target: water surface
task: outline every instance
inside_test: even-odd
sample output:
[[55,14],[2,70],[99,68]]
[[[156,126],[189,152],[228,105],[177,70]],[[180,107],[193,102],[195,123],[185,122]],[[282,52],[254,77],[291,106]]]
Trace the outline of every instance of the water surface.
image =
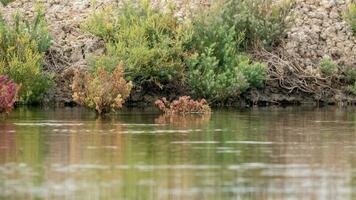
[[132,111],[119,113],[113,116],[99,119],[91,112],[78,108],[49,110],[18,108],[5,119],[0,119],[0,199],[12,200],[23,199],[56,199],[95,200],[108,199],[131,200],[194,200],[281,199],[356,199],[356,110],[348,109],[326,108],[322,109],[300,108],[258,109],[244,112],[232,111],[217,111],[207,116],[166,116],[151,112]]

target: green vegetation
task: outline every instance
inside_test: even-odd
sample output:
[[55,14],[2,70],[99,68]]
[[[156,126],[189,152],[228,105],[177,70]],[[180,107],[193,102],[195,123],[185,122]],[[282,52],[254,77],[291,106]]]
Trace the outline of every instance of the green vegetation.
[[337,72],[338,70],[338,65],[335,63],[334,63],[332,59],[328,58],[324,58],[320,61],[319,65],[320,71],[324,74],[330,76]]
[[354,83],[348,86],[347,89],[348,91],[354,95],[356,95],[356,82],[354,82]]
[[348,82],[355,82],[356,80],[356,70],[351,67],[350,67],[345,70],[346,80]]
[[347,10],[344,15],[346,20],[350,25],[354,35],[356,35],[356,3],[350,3],[350,5],[349,5]]
[[276,44],[281,36],[284,32],[287,26],[287,17],[293,4],[293,0],[284,0],[280,1],[268,0],[227,0],[219,10],[222,20],[222,22],[230,27],[234,27],[237,34],[245,34],[244,40],[241,41],[240,45],[246,49],[263,47],[265,48],[269,48]]
[[222,101],[236,97],[251,87],[262,87],[266,78],[266,65],[253,61],[246,51],[258,47],[268,48],[274,45],[283,33],[286,26],[285,18],[291,5],[290,1],[286,1],[276,4],[271,1],[260,0],[256,2],[251,0],[243,1],[223,1],[216,2],[209,8],[202,8],[201,13],[189,20],[180,20],[174,16],[174,9],[171,7],[164,12],[159,9],[155,9],[150,6],[150,1],[141,1],[137,4],[126,1],[121,8],[106,8],[96,13],[83,24],[83,29],[103,39],[106,44],[106,51],[104,55],[91,57],[92,72],[96,72],[98,67],[102,67],[110,73],[121,60],[125,65],[125,77],[138,86],[148,82],[163,87],[167,83],[175,80],[181,83],[187,83],[191,94],[196,98],[205,98],[210,101]]
[[266,76],[266,66],[261,63],[253,63],[245,52],[243,52],[241,46],[248,43],[253,42],[246,38],[245,30],[238,32],[234,24],[228,24],[229,20],[233,22],[233,19],[227,19],[227,13],[231,12],[228,7],[230,5],[215,5],[218,6],[207,10],[193,20],[193,25],[194,34],[192,42],[193,49],[196,50],[195,55],[188,58],[188,83],[192,90],[194,97],[205,98],[211,101],[223,101],[231,98],[236,97],[250,87],[262,87]]
[[15,0],[0,0],[0,3],[4,6],[5,6],[10,3],[14,1]]
[[111,72],[120,61],[123,61],[125,65],[125,71],[127,79],[139,85],[146,82],[161,86],[174,79],[179,80],[183,80],[185,66],[184,62],[185,50],[185,45],[189,42],[191,35],[189,27],[181,22],[174,16],[173,9],[163,13],[163,12],[152,8],[149,1],[142,1],[137,4],[128,2],[120,8],[108,8],[94,14],[83,26],[85,30],[104,39],[106,43],[106,54],[92,59],[93,73],[99,67],[103,66],[106,70]]
[[19,15],[14,16],[14,25],[9,25],[2,19],[0,19],[0,74],[6,75],[13,79],[17,84],[21,86],[21,90],[19,92],[19,102],[26,104],[39,102],[42,98],[44,93],[52,86],[53,86],[52,75],[42,71],[43,59],[43,55],[50,45],[51,41],[44,18],[44,14],[42,10],[38,8],[38,12],[33,21],[31,21],[24,19]]
[[347,92],[348,91],[354,95],[356,95],[356,70],[354,68],[350,67],[349,67],[344,70],[344,71],[346,83],[349,84],[347,88]]

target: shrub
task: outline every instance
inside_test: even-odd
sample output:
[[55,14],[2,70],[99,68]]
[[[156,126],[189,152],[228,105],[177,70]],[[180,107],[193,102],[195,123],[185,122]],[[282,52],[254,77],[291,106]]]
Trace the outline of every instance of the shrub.
[[236,32],[235,26],[226,23],[221,13],[213,11],[208,14],[204,13],[193,21],[194,25],[194,33],[191,45],[196,51],[196,55],[187,58],[188,70],[188,76],[187,81],[192,90],[193,97],[202,97],[212,101],[224,101],[231,97],[235,97],[250,87],[261,87],[266,77],[266,67],[264,64],[251,62],[248,56],[241,52],[239,48],[240,44],[245,40],[244,34]]
[[211,113],[206,113],[202,114],[191,114],[187,115],[175,114],[163,114],[156,118],[155,121],[156,124],[168,125],[179,128],[192,128],[192,126],[206,126],[209,122],[211,118]]
[[17,14],[14,18],[14,25],[7,25],[4,20],[0,18],[0,73],[8,76],[18,84],[22,85],[21,89],[19,92],[19,99],[20,103],[33,103],[38,102],[42,99],[43,95],[53,84],[52,75],[42,71],[43,59],[43,53],[47,50],[51,43],[51,39],[49,35],[42,10],[38,8],[38,12],[33,21],[30,21],[23,19]]
[[347,87],[347,92],[348,90],[351,94],[356,95],[356,82],[354,82],[354,83],[350,85]]
[[335,63],[334,63],[332,59],[328,58],[324,58],[320,61],[319,66],[319,67],[322,73],[324,73],[324,74],[329,76],[333,74],[334,73],[336,73],[338,69],[338,65]]
[[14,81],[9,79],[7,76],[2,76],[4,75],[0,76],[0,113],[7,112],[5,113],[9,113],[13,108],[17,98],[17,94],[18,88]]
[[142,1],[139,3],[132,3],[132,1],[126,1],[122,7],[114,8],[108,8],[94,14],[83,26],[85,30],[104,39],[106,43],[106,52],[104,55],[94,58],[92,63],[94,71],[104,63],[106,64],[105,69],[111,72],[120,60],[125,63],[125,73],[127,78],[137,84],[144,82],[149,82],[161,86],[165,83],[174,79],[179,80],[183,78],[185,66],[184,64],[185,46],[190,40],[190,35],[189,27],[181,22],[175,17],[172,9],[165,12],[155,9],[150,6],[150,1]]
[[129,96],[132,86],[131,82],[128,82],[123,78],[124,72],[123,64],[121,62],[116,68],[111,75],[102,68],[98,68],[98,72],[94,75],[87,73],[81,73],[77,70],[74,77],[72,87],[73,93],[73,97],[74,101],[81,105],[89,107],[94,109],[100,114],[111,111],[114,111],[122,107],[124,102]]
[[346,20],[350,25],[354,35],[356,35],[356,3],[350,3],[350,6],[349,4],[348,8],[344,14]]
[[237,33],[245,33],[245,38],[240,45],[244,48],[248,48],[257,46],[262,46],[266,48],[273,46],[284,32],[287,26],[287,17],[290,13],[293,2],[292,0],[283,0],[279,1],[271,0],[227,0],[220,11],[224,22],[230,26],[234,26]]
[[196,58],[195,62],[196,64],[191,65],[188,74],[188,82],[194,96],[197,97],[202,97],[207,99],[210,101],[223,101],[231,97],[235,97],[237,96],[248,88],[248,83],[246,79],[236,65],[219,65],[219,62],[216,57],[214,57],[210,48],[207,53],[203,53]]
[[212,112],[206,100],[205,99],[197,100],[190,99],[192,98],[188,96],[183,96],[178,99],[179,100],[174,100],[173,102],[169,102],[165,99],[167,98],[158,99],[155,103],[155,104],[159,109],[167,114],[179,114],[198,113],[208,113]]
[[0,0],[0,3],[4,6],[5,6],[10,3],[14,1],[15,0]]
[[349,82],[355,82],[356,80],[356,70],[354,68],[348,67],[350,68],[347,68],[344,70],[345,72],[346,81]]

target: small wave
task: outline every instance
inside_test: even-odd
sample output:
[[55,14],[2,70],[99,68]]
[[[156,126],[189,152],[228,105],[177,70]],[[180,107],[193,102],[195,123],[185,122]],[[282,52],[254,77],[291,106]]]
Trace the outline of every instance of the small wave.
[[55,171],[60,172],[74,172],[78,170],[108,170],[110,167],[106,165],[88,164],[72,164],[74,165],[61,166],[57,166],[55,167]]
[[221,142],[218,141],[175,141],[170,143],[174,144],[217,144]]
[[115,146],[87,146],[87,149],[116,149],[119,147]]
[[168,124],[139,124],[131,123],[133,124],[129,123],[127,124],[119,124],[117,125],[126,126],[132,126],[147,127],[151,127],[154,126],[152,127],[159,126],[164,126]]
[[263,141],[228,141],[225,143],[230,144],[263,144],[261,145],[266,144],[274,144],[273,142]]
[[139,170],[165,170],[169,169],[184,170],[200,170],[217,169],[221,167],[218,165],[197,165],[184,164],[180,165],[136,165],[133,167]]
[[27,122],[25,123],[14,123],[14,125],[19,126],[59,126],[57,127],[64,126],[82,126],[85,124],[81,123],[53,123],[45,122],[41,122],[35,123],[37,122],[31,123],[27,123]]

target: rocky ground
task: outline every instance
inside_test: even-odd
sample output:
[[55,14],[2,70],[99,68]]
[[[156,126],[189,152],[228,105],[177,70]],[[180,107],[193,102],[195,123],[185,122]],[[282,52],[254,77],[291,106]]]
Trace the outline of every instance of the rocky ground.
[[284,48],[288,53],[297,55],[302,59],[301,63],[304,67],[313,66],[317,63],[324,57],[329,57],[343,66],[356,66],[356,37],[353,37],[350,27],[343,19],[343,13],[347,7],[351,0],[323,0],[319,1],[311,0],[298,0],[295,7],[291,13],[291,17],[295,18],[293,25],[288,32],[286,41]]
[[[296,0],[296,3],[290,15],[293,22],[290,27],[279,51],[288,56],[292,57],[298,62],[298,66],[304,69],[309,69],[310,74],[317,74],[316,66],[322,58],[327,57],[333,58],[341,66],[356,67],[356,37],[352,37],[350,27],[346,24],[342,18],[342,12],[345,10],[347,3],[353,0],[323,0],[319,1],[311,0]],[[87,67],[87,55],[100,53],[104,50],[102,41],[95,37],[80,30],[80,24],[96,10],[106,5],[119,4],[121,0],[96,0],[94,4],[92,0],[41,0],[46,10],[46,19],[48,23],[50,31],[54,39],[53,44],[46,56],[46,62],[45,69],[49,71],[56,72],[57,89],[48,95],[48,101],[65,102],[71,102],[70,80],[74,69]],[[303,93],[299,93],[293,96],[287,92],[282,95],[277,91],[272,90],[257,92],[251,92],[246,96],[254,101],[301,101]],[[30,18],[34,16],[35,4],[33,0],[17,0],[4,8],[0,6],[0,12],[5,13],[4,15],[9,21],[14,13],[19,12],[25,16]],[[182,18],[189,8],[182,6],[186,0],[177,0],[177,4],[182,7],[178,13]],[[206,2],[201,0],[189,0],[194,4]],[[283,76],[279,77],[281,79],[286,78],[289,74],[283,71]],[[274,82],[275,87],[280,87],[279,83]]]

